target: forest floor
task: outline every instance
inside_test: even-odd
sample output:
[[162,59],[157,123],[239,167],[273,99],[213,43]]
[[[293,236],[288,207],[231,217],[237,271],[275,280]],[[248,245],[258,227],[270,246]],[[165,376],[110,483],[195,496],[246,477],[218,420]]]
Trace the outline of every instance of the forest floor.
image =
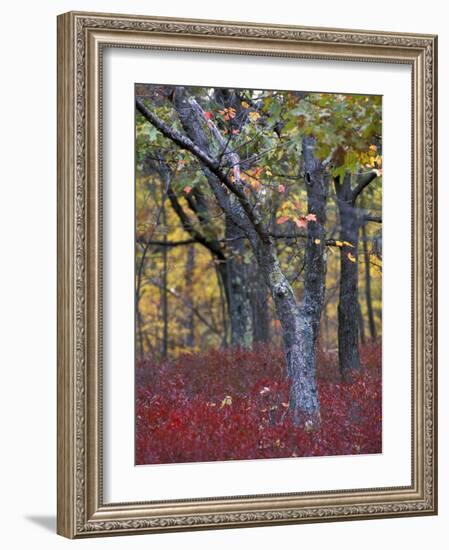
[[288,410],[288,382],[285,376],[285,363],[282,351],[262,344],[252,351],[236,350],[217,350],[191,355],[185,355],[173,360],[157,363],[147,360],[138,365],[136,376],[136,464],[195,462],[227,460],[380,453],[382,449],[382,407],[381,348],[379,343],[362,346],[361,355],[363,367],[350,382],[343,382],[338,371],[338,359],[335,352],[319,351],[317,360],[318,370],[318,385],[321,413],[321,427],[317,432],[293,427]]

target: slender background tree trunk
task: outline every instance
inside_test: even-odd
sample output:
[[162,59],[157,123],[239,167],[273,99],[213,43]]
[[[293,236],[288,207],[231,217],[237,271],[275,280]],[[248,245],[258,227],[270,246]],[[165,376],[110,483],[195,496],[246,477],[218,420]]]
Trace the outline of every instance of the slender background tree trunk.
[[187,316],[185,324],[186,333],[185,344],[188,347],[193,347],[195,344],[195,325],[194,302],[193,280],[195,265],[195,246],[191,245],[187,251],[187,259],[185,267],[185,291],[188,308],[187,309]]
[[241,347],[245,349],[251,349],[253,341],[253,321],[250,294],[250,284],[248,274],[249,271],[248,266],[245,262],[245,255],[247,252],[247,248],[245,236],[240,228],[238,228],[227,216],[226,221],[226,237],[230,256],[227,261],[228,307],[231,329],[231,342],[232,346]]
[[340,288],[338,310],[338,334],[340,371],[343,377],[347,378],[352,371],[360,369],[359,346],[359,336],[358,285],[358,220],[357,213],[352,203],[351,175],[347,174],[341,183],[336,183],[337,202],[340,222],[340,240],[344,243],[350,243],[350,245],[344,244],[340,249]]
[[375,340],[377,336],[376,332],[376,328],[372,303],[371,284],[370,259],[370,256],[368,248],[367,235],[365,222],[361,226],[363,252],[365,268],[365,297],[367,309],[368,319],[368,323],[371,340]]

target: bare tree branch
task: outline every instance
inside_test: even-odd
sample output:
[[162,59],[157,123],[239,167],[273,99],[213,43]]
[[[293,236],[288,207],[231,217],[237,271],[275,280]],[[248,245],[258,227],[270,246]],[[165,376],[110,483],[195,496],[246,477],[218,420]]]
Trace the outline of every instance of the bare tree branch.
[[158,165],[161,175],[166,183],[167,195],[171,205],[178,217],[184,230],[191,235],[194,240],[212,252],[219,260],[225,260],[225,257],[218,242],[212,239],[209,239],[196,229],[189,216],[185,212],[172,188],[171,181],[171,171],[161,157]]
[[376,216],[367,214],[362,217],[362,221],[366,223],[367,222],[383,223],[382,222],[382,217],[380,216]]
[[356,204],[354,203],[362,191],[376,178],[378,174],[376,170],[366,173],[358,175],[357,179],[357,183],[356,187],[352,191],[352,204]]
[[195,144],[191,139],[172,128],[145,106],[142,100],[136,97],[136,108],[148,121],[166,137],[183,149],[188,151],[192,154],[217,177],[222,184],[237,197],[246,215],[252,224],[260,239],[264,242],[269,242],[269,236],[260,219],[255,215],[254,208],[246,196],[242,187],[235,184],[229,176],[225,174],[216,160]]

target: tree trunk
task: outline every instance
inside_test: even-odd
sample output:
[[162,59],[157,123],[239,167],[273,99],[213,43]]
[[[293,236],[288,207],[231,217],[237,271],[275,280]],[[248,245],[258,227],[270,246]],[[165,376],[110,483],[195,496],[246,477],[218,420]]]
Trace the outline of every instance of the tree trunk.
[[359,226],[365,222],[359,218],[356,206],[357,199],[363,191],[377,176],[377,170],[357,175],[355,188],[351,184],[351,174],[347,172],[343,179],[339,178],[335,179],[335,186],[340,223],[340,239],[342,243],[340,250],[340,290],[338,310],[338,339],[340,371],[344,378],[350,378],[352,373],[360,368],[360,362],[358,342],[359,337],[358,316],[358,260]]
[[226,229],[225,233],[230,253],[226,263],[227,270],[228,300],[228,310],[230,319],[231,333],[231,345],[235,347],[241,347],[245,349],[251,349],[253,341],[253,323],[250,296],[250,290],[248,282],[248,266],[245,259],[245,254],[247,250],[245,234],[226,216]]
[[366,229],[366,225],[363,223],[361,228],[362,232],[362,239],[363,251],[365,267],[365,297],[367,308],[368,318],[368,322],[371,340],[375,340],[377,336],[376,331],[376,327],[374,318],[374,314],[372,305],[371,284],[370,261],[370,257],[368,249],[367,236]]
[[249,276],[250,294],[250,298],[252,311],[253,329],[253,342],[269,343],[270,339],[270,317],[268,305],[268,290],[258,265],[253,263],[249,267],[250,272]]
[[316,349],[321,313],[324,303],[326,264],[325,241],[326,204],[328,193],[328,177],[320,161],[315,158],[314,153],[316,142],[315,138],[310,136],[303,139],[303,153],[308,202],[308,213],[316,216],[316,221],[309,221],[307,233],[304,289],[302,299],[299,305],[290,284],[281,270],[273,243],[263,247],[257,256],[259,264],[265,276],[275,304],[276,312],[282,327],[287,370],[290,381],[290,407],[295,425],[303,425],[308,429],[315,429],[320,424],[320,412],[316,373]]
[[[226,267],[226,276],[221,268],[219,270],[226,293],[231,332],[231,345],[248,349],[252,348],[253,338],[253,325],[251,304],[249,294],[249,287],[247,279],[247,267],[244,262],[244,258],[247,247],[242,230],[233,223],[229,216],[225,216],[225,233],[228,240],[227,246],[228,250],[225,261]],[[209,152],[209,143],[196,116],[188,102],[184,93],[179,92],[174,94],[173,103],[185,131],[191,140],[204,150]],[[204,174],[207,179],[211,177],[210,173],[202,167]],[[203,223],[207,223],[206,217],[203,213]]]
[[187,259],[185,267],[185,289],[186,299],[188,306],[188,310],[185,322],[186,335],[185,338],[185,345],[190,348],[194,346],[195,342],[195,325],[194,302],[193,280],[195,264],[195,245],[190,245],[187,251]]
[[353,204],[353,193],[351,185],[351,178],[348,173],[341,182],[335,182],[340,223],[340,240],[344,243],[340,250],[340,288],[338,310],[338,347],[340,371],[344,379],[349,378],[353,371],[360,369],[359,345],[358,307],[358,218],[356,210]]
[[259,264],[270,288],[277,314],[283,330],[284,350],[288,377],[290,381],[290,397],[289,408],[292,414],[294,425],[305,425],[311,428],[318,426],[320,421],[319,412],[319,402],[317,390],[315,362],[314,336],[313,325],[310,318],[297,302],[293,289],[279,266],[274,245],[271,244],[261,248],[258,257]]
[[[308,225],[305,255],[305,277],[303,295],[300,307],[301,329],[301,334],[304,345],[303,353],[305,353],[307,377],[317,401],[315,415],[319,416],[319,408],[316,383],[316,346],[319,333],[320,322],[325,296],[325,282],[327,261],[325,243],[326,207],[329,183],[328,176],[322,164],[314,155],[316,140],[312,137],[304,137],[303,142],[303,153],[308,204],[308,214],[315,215],[316,221],[309,221]],[[297,381],[295,385],[300,385],[302,381]],[[316,418],[309,419],[314,423]]]
[[[162,357],[166,358],[168,354],[168,295],[167,291],[168,285],[168,247],[163,246],[161,251],[163,259],[162,277],[161,298],[161,309],[163,324],[162,349]],[[165,229],[167,222],[165,204],[165,198],[163,198],[162,205],[162,221]],[[167,237],[166,232],[164,232],[163,241],[165,244],[167,241]]]
[[[215,266],[216,270],[217,282],[219,288],[220,302],[220,307],[222,323],[222,334],[221,345],[224,349],[228,346],[229,338],[228,339],[229,333],[228,316],[227,309],[228,311],[227,300],[227,294],[222,275],[220,273],[220,269],[221,263],[219,263]],[[224,272],[226,271],[226,265],[223,271]],[[224,276],[225,280],[226,278],[225,272]]]
[[364,320],[360,302],[361,301],[357,300],[358,320],[359,331],[360,343],[362,345],[364,345],[366,341],[365,328]]

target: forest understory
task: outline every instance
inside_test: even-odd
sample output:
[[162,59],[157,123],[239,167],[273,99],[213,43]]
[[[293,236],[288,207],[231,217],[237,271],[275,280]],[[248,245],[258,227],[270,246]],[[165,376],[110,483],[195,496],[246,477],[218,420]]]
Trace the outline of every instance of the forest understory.
[[381,344],[376,342],[363,344],[360,349],[361,369],[352,375],[350,380],[343,380],[339,372],[337,351],[323,351],[319,346],[317,353],[317,372],[321,422],[319,427],[295,426],[289,411],[289,383],[285,373],[285,360],[283,351],[264,344],[257,345],[250,351],[239,349],[221,349],[186,355],[156,363],[150,359],[139,362],[136,371],[136,464],[180,463],[225,460],[369,454],[382,452],[382,389]]

